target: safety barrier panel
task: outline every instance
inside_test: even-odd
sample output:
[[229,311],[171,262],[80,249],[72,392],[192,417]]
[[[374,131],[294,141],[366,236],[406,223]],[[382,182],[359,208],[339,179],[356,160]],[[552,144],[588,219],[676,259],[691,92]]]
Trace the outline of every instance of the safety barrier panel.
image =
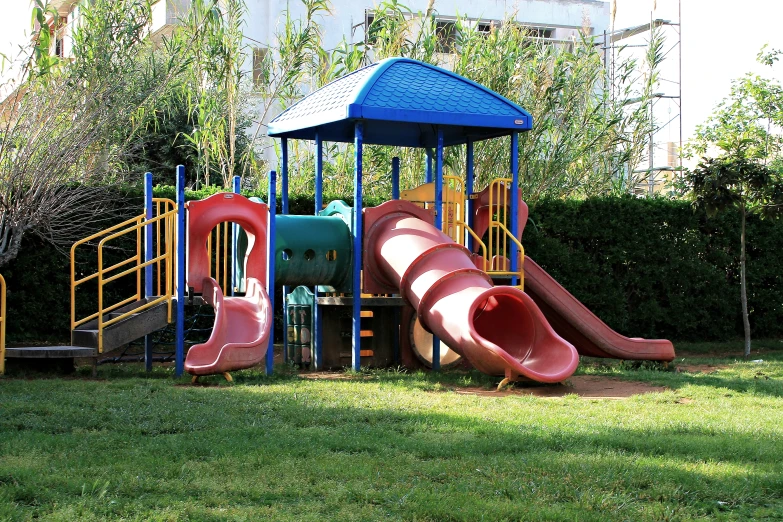
[[[491,181],[489,193],[489,202],[490,216],[488,234],[488,246],[487,253],[493,257],[485,259],[485,263],[489,263],[489,275],[519,277],[519,288],[523,289],[524,283],[524,271],[522,266],[524,258],[524,248],[519,240],[512,235],[508,227],[508,220],[510,213],[510,206],[508,186],[514,181],[510,178],[499,178]],[[511,271],[508,247],[512,241],[517,246],[519,255],[519,262],[517,271]]]
[[[164,302],[168,303],[168,319],[171,323],[174,273],[175,229],[176,204],[168,199],[154,198],[153,203],[157,216],[148,219],[142,214],[77,241],[71,248],[71,330],[92,320],[97,319],[98,338],[98,352],[103,353],[103,330],[135,314]],[[142,273],[147,266],[155,266],[157,270],[157,296],[143,305],[127,312],[108,319],[104,316],[123,306],[141,300],[144,296],[142,292]],[[76,301],[76,291],[78,287],[92,280],[97,280],[98,311],[77,320]],[[135,255],[104,268],[104,255],[108,243],[119,238],[135,235]],[[106,306],[104,291],[106,285],[121,278],[136,275],[136,294],[113,304]],[[76,280],[76,256],[77,248],[83,245],[94,246],[94,242],[99,240],[97,247],[97,271],[78,280]],[[142,254],[143,237],[142,233],[147,226],[155,227],[155,256],[144,261]],[[129,265],[134,265],[120,272],[118,270]]]

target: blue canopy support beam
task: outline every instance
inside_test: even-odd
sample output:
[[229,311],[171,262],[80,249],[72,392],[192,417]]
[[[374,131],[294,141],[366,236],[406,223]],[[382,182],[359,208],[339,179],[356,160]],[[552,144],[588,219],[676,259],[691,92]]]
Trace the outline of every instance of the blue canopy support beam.
[[[153,173],[147,172],[144,177],[144,199],[145,219],[150,220],[154,217],[153,206]],[[144,263],[150,263],[154,257],[153,244],[153,225],[151,224],[144,227]],[[145,357],[145,370],[149,372],[152,368],[154,343],[151,335],[144,335]],[[145,298],[150,299],[153,297],[153,266],[150,264],[144,268],[145,292]]]
[[[288,142],[287,138],[281,138],[281,170],[280,174],[281,180],[281,213],[287,215],[289,211],[288,169],[289,157]],[[283,330],[283,352],[284,362],[289,362],[288,329],[288,286],[282,286]],[[273,256],[276,252],[268,252],[268,255]]]
[[362,178],[363,126],[362,122],[355,122],[355,141],[354,203],[353,214],[353,276],[352,280],[353,284],[352,337],[352,368],[356,371],[360,370],[361,358],[361,295],[362,243],[362,226],[363,222],[362,205]]
[[[467,204],[467,217],[466,222],[471,230],[474,228],[474,202],[471,197],[474,192],[474,146],[472,138],[467,140],[466,147],[466,182],[465,189]],[[474,248],[474,239],[468,232],[467,237],[467,245],[469,249],[472,252]]]
[[392,190],[392,200],[400,200],[400,187],[399,183],[400,171],[400,158],[396,156],[392,158],[392,170],[391,174]]
[[186,269],[186,260],[185,256],[186,246],[185,224],[186,220],[185,197],[185,169],[183,165],[178,165],[176,169],[176,194],[177,222],[176,231],[177,235],[176,270],[176,312],[175,335],[175,376],[179,377],[184,373],[185,321],[185,295],[186,285],[185,281]]
[[[276,171],[272,170],[269,174],[268,207],[269,209],[269,225],[267,228],[267,247],[268,257],[267,284],[267,291],[270,302],[271,317],[274,317],[275,303],[275,285],[274,281],[275,273],[275,229],[274,224],[276,216]],[[274,364],[274,326],[270,327],[269,341],[266,356],[266,375],[272,375]]]
[[431,148],[426,148],[425,151],[426,168],[425,179],[425,183],[431,183],[433,180],[433,166],[432,162],[433,156],[433,152]]
[[[438,230],[442,230],[443,226],[444,207],[443,204],[443,157],[444,139],[443,130],[439,127],[437,131],[436,167],[435,174],[435,226]],[[432,369],[435,371],[440,371],[440,340],[437,336],[433,335]]]
[[[314,299],[313,300],[313,324],[314,330],[312,340],[312,364],[314,369],[318,370],[322,369],[322,352],[323,348],[322,341],[322,311],[318,303],[318,285],[313,288]],[[315,140],[315,166],[316,170],[315,175],[315,203],[314,214],[318,216],[323,207],[323,144],[320,133],[316,133]]]
[[[238,263],[237,256],[238,252],[239,234],[240,227],[235,222],[232,226],[232,259],[230,264],[231,268],[231,284],[230,295],[234,296],[237,288],[239,288],[239,280],[237,270]],[[233,178],[232,189],[233,193],[237,194],[241,193],[241,176],[234,176]]]
[[[519,208],[519,169],[518,146],[518,133],[514,131],[511,135],[510,166],[512,181],[511,187],[510,218],[510,230],[513,237],[519,239],[519,228],[518,224]],[[519,250],[515,241],[510,241],[510,258],[511,272],[517,272],[519,265]],[[512,277],[511,285],[516,287],[519,283],[518,277]]]

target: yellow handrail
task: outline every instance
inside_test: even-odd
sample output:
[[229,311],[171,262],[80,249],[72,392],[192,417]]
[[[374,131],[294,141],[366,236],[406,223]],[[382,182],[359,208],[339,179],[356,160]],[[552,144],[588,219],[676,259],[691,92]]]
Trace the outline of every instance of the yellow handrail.
[[5,374],[5,349],[6,317],[6,281],[0,273],[0,375]]
[[456,222],[460,221],[464,223],[465,211],[465,195],[464,182],[460,177],[451,175],[444,175],[443,203],[444,215],[442,221],[442,231],[458,244],[465,245],[466,239],[464,233],[460,235],[457,230]]
[[[173,201],[154,197],[153,202],[157,216],[148,219],[142,214],[76,242],[71,249],[71,329],[75,328],[97,318],[98,328],[98,352],[103,353],[103,332],[104,328],[165,301],[168,305],[168,322],[172,320],[172,308],[174,268],[173,254],[176,250],[174,229],[176,212],[176,207]],[[109,320],[104,319],[105,315],[125,305],[142,299],[141,276],[143,269],[153,265],[157,270],[157,297],[143,305]],[[109,241],[134,233],[136,233],[136,251],[134,255],[109,267],[103,267],[104,248]],[[79,285],[97,278],[98,294],[98,311],[79,320],[76,316],[76,289]],[[81,245],[101,237],[97,247],[97,272],[76,280],[76,248]],[[132,274],[136,274],[136,290],[135,294],[117,303],[104,307],[104,288],[106,284]],[[147,261],[142,260],[142,232],[148,226],[153,227],[156,255]],[[115,273],[119,269],[135,262],[135,266]]]
[[[488,245],[484,243],[465,221],[465,212],[467,200],[463,180],[457,176],[448,175],[444,178],[443,201],[444,215],[442,221],[442,231],[457,243],[467,247],[468,236],[473,238],[483,259],[484,271],[492,275],[518,277],[522,289],[524,285],[524,249],[520,241],[511,235],[508,225],[509,206],[508,185],[514,181],[510,178],[499,178],[491,182],[489,199],[490,217],[488,228]],[[402,198],[427,208],[434,203],[434,183],[430,183],[402,193]],[[513,241],[518,247],[521,255],[518,270],[513,273],[509,269],[506,248],[507,240]],[[494,256],[501,256],[500,249],[503,249],[499,267]]]
[[[232,238],[232,232],[228,222],[223,222],[216,225],[207,237],[207,244],[209,268],[209,275],[214,278],[223,291],[224,295],[228,295],[229,285],[229,266],[228,262],[231,254],[229,245]],[[214,272],[212,264],[213,256],[215,261]]]
[[[506,275],[519,277],[520,282],[519,287],[524,288],[524,271],[523,267],[524,257],[524,248],[518,239],[512,235],[507,226],[509,214],[509,191],[507,187],[514,181],[510,178],[497,178],[491,182],[489,192],[489,246],[488,251],[490,255],[497,249],[496,255],[500,255],[500,250],[503,246],[502,269],[498,271],[492,262],[491,267],[494,275]],[[510,271],[508,253],[505,249],[507,239],[513,241],[518,247],[521,261],[517,271]]]

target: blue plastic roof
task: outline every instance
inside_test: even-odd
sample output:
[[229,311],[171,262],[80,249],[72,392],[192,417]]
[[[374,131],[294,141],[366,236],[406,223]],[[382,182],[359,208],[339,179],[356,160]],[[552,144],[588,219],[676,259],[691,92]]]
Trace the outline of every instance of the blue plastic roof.
[[413,147],[435,147],[437,143],[437,126],[443,129],[445,146],[465,143],[469,137],[476,141],[531,129],[532,116],[521,107],[487,88],[459,75],[425,63],[405,58],[390,58],[363,68],[336,80],[307,96],[272,120],[269,125],[269,136],[314,140],[317,132],[323,141],[350,142],[354,141],[354,123],[359,120],[364,121],[364,143]]

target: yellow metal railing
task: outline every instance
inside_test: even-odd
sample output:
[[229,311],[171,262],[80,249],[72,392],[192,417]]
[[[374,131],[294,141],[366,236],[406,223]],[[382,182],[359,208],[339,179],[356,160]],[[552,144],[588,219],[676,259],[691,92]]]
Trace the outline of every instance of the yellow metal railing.
[[[469,227],[466,221],[467,199],[463,180],[459,176],[444,175],[443,200],[444,215],[442,221],[442,231],[457,243],[467,247],[468,238],[472,237],[479,250],[479,254],[483,259],[483,270],[493,276],[518,277],[520,282],[518,286],[523,289],[524,283],[524,249],[520,241],[511,234],[508,224],[508,217],[510,213],[509,188],[512,178],[500,178],[492,181],[490,185],[489,206],[490,216],[488,232],[488,245]],[[428,183],[411,190],[402,192],[402,199],[412,202],[429,209],[434,203],[434,183]],[[507,256],[509,242],[516,244],[520,255],[519,265],[517,271],[510,271],[510,261]]]
[[[495,253],[491,261],[490,266],[492,275],[518,277],[520,289],[524,287],[524,272],[523,268],[524,256],[524,248],[519,240],[511,234],[508,225],[510,210],[509,192],[508,188],[513,181],[511,178],[498,178],[491,182],[489,192],[489,208],[488,253]],[[510,271],[510,264],[508,242],[512,242],[517,245],[519,256],[519,265],[517,271]]]
[[[466,240],[464,228],[468,226],[464,223],[466,203],[464,183],[460,177],[451,175],[444,176],[443,204],[444,214],[442,221],[442,231],[456,242],[464,245]],[[462,223],[462,227],[457,225],[458,221]],[[461,234],[459,228],[463,228]]]
[[[209,273],[215,280],[221,288],[224,295],[229,295],[228,292],[231,288],[229,261],[231,258],[233,228],[232,223],[228,222],[222,222],[215,227],[207,238],[207,245],[209,265]],[[213,271],[212,262],[213,258],[215,262]]]
[[[71,249],[71,330],[92,320],[97,319],[98,340],[98,352],[103,353],[103,330],[107,327],[135,314],[164,302],[168,303],[168,320],[171,322],[174,273],[175,230],[176,207],[174,201],[154,197],[153,202],[157,216],[147,220],[144,214],[132,218],[75,242]],[[149,265],[157,268],[157,284],[152,284],[157,290],[156,298],[135,309],[107,320],[105,315],[123,306],[140,300],[144,297],[142,291],[142,272]],[[104,267],[104,254],[108,242],[135,234],[135,255],[108,267]],[[92,280],[97,280],[98,306],[96,312],[81,318],[77,318],[76,303],[76,291],[78,287]],[[135,275],[136,289],[135,294],[112,305],[105,306],[104,291],[106,285],[121,278]],[[97,271],[80,279],[76,280],[76,256],[77,248],[82,245],[94,245],[95,240],[99,240],[97,247]],[[153,240],[155,255],[150,259],[144,262],[142,255],[143,231],[148,226],[153,227]],[[134,265],[117,273],[119,269],[129,265]]]
[[7,307],[6,300],[6,281],[0,273],[0,375],[4,374],[5,370],[5,339],[7,316],[6,311]]

